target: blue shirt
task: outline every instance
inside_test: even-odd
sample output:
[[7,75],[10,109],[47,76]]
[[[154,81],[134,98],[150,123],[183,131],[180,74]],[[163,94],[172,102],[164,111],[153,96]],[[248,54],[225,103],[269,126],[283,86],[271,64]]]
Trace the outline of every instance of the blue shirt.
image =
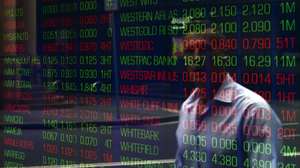
[[258,167],[271,168],[276,167],[279,154],[279,149],[280,143],[277,137],[277,130],[281,127],[281,123],[277,116],[266,101],[262,97],[237,83],[227,74],[226,78],[211,101],[207,103],[202,103],[198,88],[196,88],[190,96],[186,99],[182,105],[179,113],[180,117],[176,134],[178,145],[175,164],[177,168],[216,167]]

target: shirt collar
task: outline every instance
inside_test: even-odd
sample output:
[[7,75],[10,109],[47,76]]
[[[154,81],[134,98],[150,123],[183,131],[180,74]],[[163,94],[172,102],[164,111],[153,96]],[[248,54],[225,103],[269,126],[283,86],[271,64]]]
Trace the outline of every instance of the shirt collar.
[[220,87],[214,97],[214,100],[216,100],[227,103],[232,103],[232,102],[236,97],[236,91],[237,91],[235,87],[234,88],[235,82],[231,77],[229,73],[227,73],[225,79]]

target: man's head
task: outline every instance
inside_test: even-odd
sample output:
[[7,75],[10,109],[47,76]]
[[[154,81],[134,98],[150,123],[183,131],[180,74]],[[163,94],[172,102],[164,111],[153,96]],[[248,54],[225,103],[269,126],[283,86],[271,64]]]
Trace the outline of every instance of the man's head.
[[[230,52],[226,47],[222,47],[222,43],[226,38],[218,29],[206,28],[205,31],[199,32],[189,32],[180,37],[173,37],[173,55],[177,56],[183,59],[184,69],[189,72],[205,72],[209,83],[211,80],[211,74],[212,72],[220,74],[221,73],[225,75],[221,75],[225,77],[228,70],[226,65],[229,60],[230,62]],[[219,82],[209,85],[215,90],[219,88],[223,81],[221,79]],[[206,87],[206,83],[195,83],[196,87]],[[202,21],[192,21],[185,26],[189,26],[191,24],[198,24]],[[205,27],[209,27],[209,22],[203,21],[207,26]],[[202,59],[206,59],[203,61]]]

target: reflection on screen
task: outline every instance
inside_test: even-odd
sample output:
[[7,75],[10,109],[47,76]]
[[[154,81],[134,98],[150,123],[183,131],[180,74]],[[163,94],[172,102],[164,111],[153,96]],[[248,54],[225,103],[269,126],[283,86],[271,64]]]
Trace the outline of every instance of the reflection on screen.
[[[297,115],[299,94],[298,79],[299,48],[297,27],[299,11],[297,0],[252,1],[220,0],[208,1],[192,0],[43,0],[2,0],[1,5],[1,85],[1,127],[0,166],[7,167],[70,165],[77,166],[162,167],[174,167],[177,148],[176,130],[182,104],[198,86],[200,97],[210,98],[218,92],[214,86],[220,85],[227,75],[220,72],[225,69],[236,82],[253,91],[262,97],[268,102],[283,124],[281,128],[275,130],[278,141],[282,141],[279,150],[277,168],[296,168],[299,152],[298,133],[299,119]],[[214,157],[206,152],[205,158],[199,151],[195,155],[189,154],[183,156],[186,160],[212,163],[213,167],[251,167],[251,165],[261,168],[272,167],[267,160],[244,160],[240,162],[237,158],[228,155]],[[246,144],[242,150],[267,155],[271,154],[266,144]],[[215,148],[233,150],[234,141],[230,139],[219,140]],[[186,145],[200,144],[199,139],[185,141]],[[227,113],[215,112],[215,118],[227,117]],[[213,145],[216,139],[212,138],[210,142],[203,145]],[[213,130],[213,126],[208,125],[209,130]],[[264,117],[256,116],[259,120]]]

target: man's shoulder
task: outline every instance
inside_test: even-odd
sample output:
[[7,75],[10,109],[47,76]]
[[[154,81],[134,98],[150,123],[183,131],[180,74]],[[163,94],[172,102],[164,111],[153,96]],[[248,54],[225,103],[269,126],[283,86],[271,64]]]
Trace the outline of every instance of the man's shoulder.
[[271,110],[271,108],[269,104],[262,96],[255,92],[247,88],[236,82],[235,81],[234,87],[236,95],[235,96],[235,102],[237,102],[245,107],[247,106],[248,107],[262,108]]
[[260,121],[270,122],[274,128],[280,128],[282,124],[279,118],[274,110],[266,100],[261,96],[255,92],[235,82],[235,87],[238,93],[236,101],[236,104],[239,104],[239,108],[243,113],[243,115],[247,115],[248,117],[246,118],[256,120],[257,118],[261,118],[262,120]]

